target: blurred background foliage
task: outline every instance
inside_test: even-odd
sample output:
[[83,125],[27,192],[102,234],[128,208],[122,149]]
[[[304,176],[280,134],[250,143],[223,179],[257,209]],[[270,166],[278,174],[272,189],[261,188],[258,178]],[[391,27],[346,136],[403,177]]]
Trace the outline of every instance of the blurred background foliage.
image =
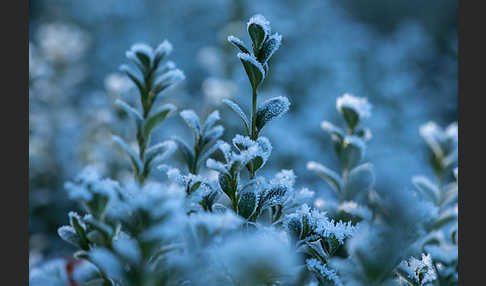
[[[86,0],[82,1],[30,0],[29,59],[29,128],[30,234],[31,264],[56,252],[71,250],[57,236],[56,229],[67,220],[65,213],[77,206],[68,200],[63,187],[65,181],[73,178],[86,164],[93,164],[108,176],[123,180],[129,170],[128,163],[111,144],[110,133],[133,134],[134,128],[124,116],[113,108],[114,99],[121,97],[128,101],[135,100],[131,84],[118,71],[119,65],[125,62],[124,53],[135,41],[155,45],[168,38],[175,47],[171,59],[185,72],[187,79],[167,94],[163,100],[175,104],[180,109],[193,108],[203,117],[216,108],[221,111],[226,130],[223,138],[228,139],[241,132],[239,119],[220,103],[223,98],[234,98],[248,109],[251,95],[245,74],[226,37],[231,34],[246,40],[243,22],[255,13],[262,13],[283,36],[282,48],[274,55],[272,67],[261,89],[261,100],[276,95],[288,96],[292,104],[288,115],[274,122],[265,134],[272,142],[274,149],[267,171],[275,173],[277,169],[294,169],[298,178],[296,184],[314,189],[325,201],[333,196],[325,184],[305,169],[307,161],[314,160],[332,167],[337,165],[329,138],[319,127],[321,120],[340,122],[335,107],[336,98],[346,92],[366,98],[373,104],[373,116],[366,124],[374,133],[365,157],[377,167],[377,189],[411,189],[410,177],[417,174],[430,174],[423,141],[417,133],[420,125],[432,119],[443,126],[457,119],[457,1],[382,0],[242,1],[226,0],[144,1]],[[185,138],[190,137],[179,116],[172,116],[156,134],[161,140],[175,135]],[[167,180],[165,174],[155,174],[161,180]]]

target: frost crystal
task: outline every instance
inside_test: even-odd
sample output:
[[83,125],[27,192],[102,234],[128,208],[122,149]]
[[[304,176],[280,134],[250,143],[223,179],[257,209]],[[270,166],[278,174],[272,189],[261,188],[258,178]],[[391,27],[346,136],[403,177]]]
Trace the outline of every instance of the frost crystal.
[[408,275],[408,278],[412,279],[421,285],[434,281],[437,277],[432,264],[432,260],[430,254],[422,254],[421,260],[416,259],[415,257],[411,257],[408,261],[402,261],[398,267]]
[[264,16],[260,14],[255,14],[257,15],[252,16],[248,22],[247,23],[247,29],[251,26],[249,25],[255,24],[262,27],[263,28],[266,35],[268,35],[269,34],[271,29],[270,27],[270,23]]
[[337,99],[336,103],[336,107],[340,113],[343,113],[343,108],[349,108],[353,110],[358,114],[360,119],[364,119],[369,117],[371,116],[371,112],[372,106],[368,102],[367,98],[362,98],[351,95],[347,93],[345,93],[345,94]]
[[317,272],[328,280],[333,282],[335,286],[342,286],[344,285],[334,269],[329,269],[326,265],[314,258],[312,258],[306,260],[306,264],[309,270]]

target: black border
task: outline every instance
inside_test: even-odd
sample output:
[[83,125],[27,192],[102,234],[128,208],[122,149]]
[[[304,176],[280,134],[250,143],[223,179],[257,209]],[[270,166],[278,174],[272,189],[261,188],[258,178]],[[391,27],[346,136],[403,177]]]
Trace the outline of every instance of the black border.
[[[29,67],[28,46],[30,1],[10,1],[4,3],[0,23],[2,39],[1,51],[2,63],[2,83],[5,87],[1,89],[2,104],[0,122],[2,122],[2,182],[1,188],[2,194],[0,213],[2,220],[2,260],[4,264],[2,274],[2,285],[28,285],[29,221],[28,195],[29,191],[28,184],[28,168],[29,164],[28,153],[29,108],[28,103],[28,73]],[[6,281],[14,281],[14,283],[7,283]]]

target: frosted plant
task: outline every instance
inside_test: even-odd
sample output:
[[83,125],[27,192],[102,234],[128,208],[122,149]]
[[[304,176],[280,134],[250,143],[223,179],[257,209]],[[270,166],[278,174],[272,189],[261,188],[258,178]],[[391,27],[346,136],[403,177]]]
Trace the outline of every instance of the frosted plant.
[[343,219],[358,221],[369,216],[370,213],[366,206],[358,205],[366,199],[368,192],[372,190],[375,179],[374,168],[371,163],[366,163],[360,164],[365,153],[366,147],[366,141],[371,140],[371,133],[369,129],[360,127],[360,123],[371,115],[371,107],[366,98],[360,98],[345,93],[343,96],[338,98],[336,102],[336,108],[342,116],[346,124],[346,129],[338,127],[327,121],[321,121],[321,128],[330,135],[333,143],[335,152],[341,164],[341,172],[337,172],[319,163],[313,161],[307,162],[307,169],[315,173],[326,181],[330,187],[335,192],[339,204],[335,212]]
[[[457,238],[458,216],[458,168],[456,167],[458,142],[457,123],[452,123],[444,130],[433,122],[428,122],[420,127],[419,131],[428,146],[430,167],[434,171],[435,177],[435,181],[421,175],[412,177],[412,181],[416,188],[416,192],[421,198],[437,208],[438,213],[428,227],[428,233],[422,239],[423,250],[431,255],[432,259],[431,263],[435,270],[437,277],[436,285],[457,285],[458,281],[457,273],[458,259]],[[449,177],[452,181],[448,181]]]
[[[423,179],[415,180],[418,190],[414,192],[399,189],[375,190],[373,166],[362,162],[367,142],[371,137],[369,130],[362,127],[363,121],[371,115],[371,106],[367,101],[347,94],[337,100],[336,108],[345,121],[345,129],[324,121],[320,126],[330,134],[342,168],[339,173],[312,161],[308,168],[319,174],[335,191],[339,205],[328,213],[319,208],[310,208],[315,193],[305,188],[297,189],[295,171],[284,169],[270,177],[267,163],[272,153],[272,145],[262,132],[267,123],[287,112],[290,104],[286,97],[273,97],[258,106],[257,90],[269,72],[268,60],[280,46],[281,36],[272,33],[268,22],[261,14],[250,18],[247,27],[253,45],[247,49],[242,41],[234,37],[227,39],[242,51],[238,55],[250,80],[252,95],[250,118],[234,101],[224,101],[243,121],[243,129],[228,143],[221,140],[223,129],[218,111],[211,112],[203,123],[194,110],[182,110],[179,114],[193,132],[193,143],[188,144],[176,139],[152,145],[150,141],[154,129],[176,109],[171,105],[157,106],[158,94],[182,79],[183,75],[171,63],[161,64],[164,57],[172,48],[166,41],[156,49],[140,44],[134,45],[127,54],[134,66],[122,67],[138,92],[139,106],[118,100],[117,105],[136,122],[136,142],[130,144],[118,137],[114,139],[129,155],[135,180],[119,181],[103,178],[95,168],[88,168],[65,186],[69,197],[81,204],[83,210],[68,213],[69,223],[57,229],[59,236],[76,248],[74,259],[33,268],[30,277],[32,285],[114,285],[118,286],[187,285],[394,285],[398,283],[416,285],[457,285],[457,206],[456,201],[457,181],[446,185],[448,172],[454,165],[452,127],[446,131],[429,127],[422,132],[432,150],[435,164],[441,168],[438,185]],[[177,146],[183,156],[184,170],[160,164]],[[147,179],[154,166],[164,170],[174,185]],[[126,88],[119,78],[111,77],[113,90]],[[327,202],[321,199],[313,202],[316,207]]]
[[162,63],[164,59],[172,50],[172,45],[167,41],[163,41],[155,50],[150,46],[143,44],[136,44],[132,46],[130,50],[126,52],[126,56],[132,63],[135,68],[124,64],[121,68],[133,82],[137,88],[142,108],[141,112],[132,106],[120,99],[116,100],[117,105],[133,118],[136,124],[136,138],[138,146],[138,153],[123,139],[117,136],[113,136],[113,141],[123,149],[129,157],[133,168],[135,177],[139,183],[144,183],[153,168],[173,153],[176,144],[172,141],[166,141],[150,146],[152,132],[172,113],[177,109],[174,105],[168,104],[157,106],[156,101],[164,90],[176,84],[185,78],[183,72],[175,67],[172,62]]
[[257,90],[265,78],[269,68],[268,62],[271,57],[280,47],[282,37],[277,33],[271,34],[271,30],[270,23],[261,15],[256,15],[251,18],[247,24],[247,29],[252,42],[250,51],[241,40],[233,36],[228,36],[228,41],[237,47],[241,52],[237,55],[243,65],[250,82],[252,89],[252,98],[251,121],[248,120],[245,114],[237,104],[227,100],[226,104],[237,113],[243,121],[247,135],[253,140],[257,139],[260,132],[267,122],[276,117],[280,116],[286,112],[290,104],[287,98],[280,97],[272,98],[257,109]]
[[328,266],[327,264],[334,255],[343,255],[341,252],[346,239],[352,237],[356,230],[356,227],[351,225],[351,222],[337,222],[327,217],[326,213],[311,208],[304,204],[293,213],[287,215],[285,224],[293,245],[297,251],[303,255],[306,262],[307,269],[314,274],[314,277],[323,285],[343,285],[336,271]]
[[431,285],[427,283],[433,282],[437,278],[432,262],[431,256],[423,254],[420,260],[412,256],[408,261],[402,261],[397,268],[397,272],[399,273],[401,279],[405,280],[409,284],[402,284],[405,285],[411,285],[415,286],[422,285]]

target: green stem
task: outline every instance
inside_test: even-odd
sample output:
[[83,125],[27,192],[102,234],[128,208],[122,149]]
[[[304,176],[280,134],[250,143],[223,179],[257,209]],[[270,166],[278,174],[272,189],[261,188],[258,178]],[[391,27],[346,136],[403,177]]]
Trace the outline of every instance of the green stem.
[[256,88],[253,88],[252,91],[252,99],[251,126],[251,138],[252,140],[256,140],[258,135],[257,133],[256,126],[256,122],[257,104],[257,95]]

